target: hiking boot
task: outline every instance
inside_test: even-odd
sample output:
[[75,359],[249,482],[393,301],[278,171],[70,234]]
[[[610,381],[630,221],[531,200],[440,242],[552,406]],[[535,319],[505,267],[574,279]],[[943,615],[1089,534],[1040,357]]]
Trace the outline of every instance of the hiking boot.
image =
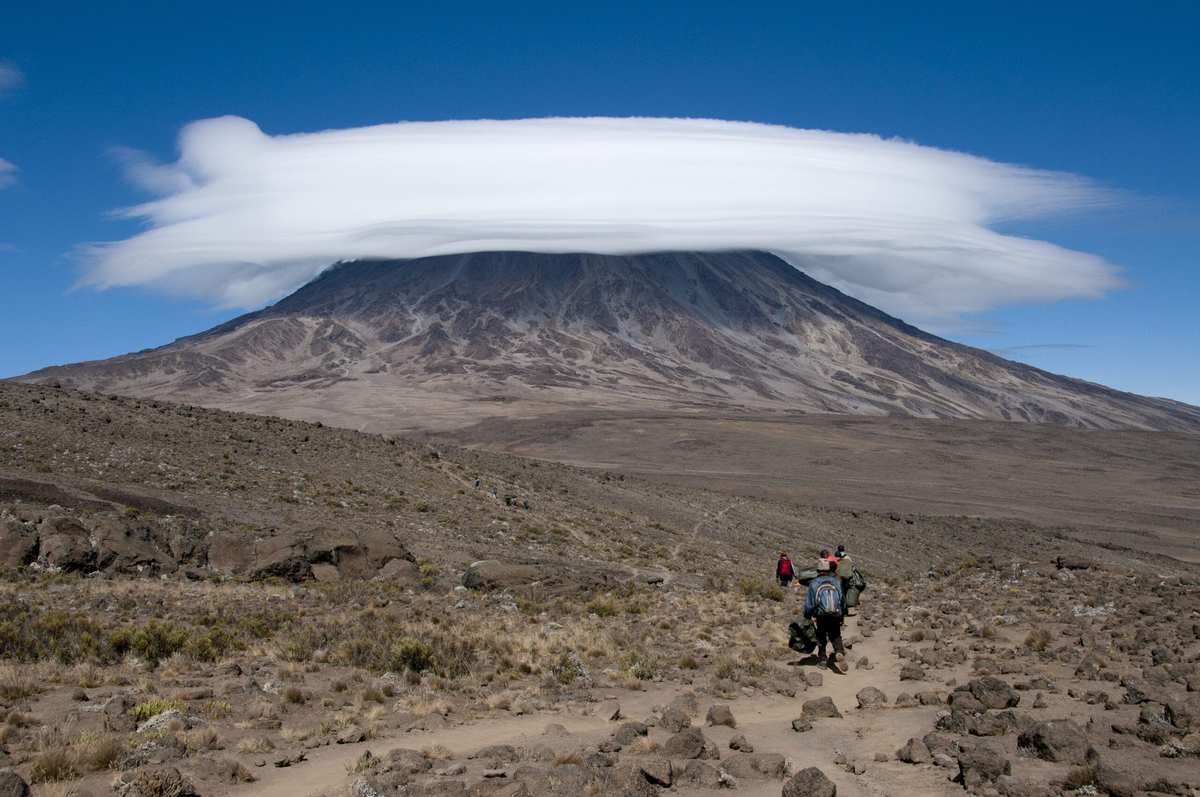
[[822,651],[817,653],[817,659],[818,663],[823,664],[827,663],[827,657],[826,652]]
[[840,674],[845,674],[848,672],[848,668],[845,662],[844,657],[836,654],[834,654],[830,659],[830,666],[832,670]]

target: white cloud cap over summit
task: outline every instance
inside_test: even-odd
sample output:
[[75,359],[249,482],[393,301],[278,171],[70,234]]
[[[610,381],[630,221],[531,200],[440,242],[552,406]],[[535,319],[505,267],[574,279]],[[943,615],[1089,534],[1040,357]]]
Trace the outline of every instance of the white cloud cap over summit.
[[621,253],[673,249],[761,249],[775,252],[815,277],[893,312],[923,320],[946,319],[1006,302],[1097,296],[1119,284],[1113,267],[1098,257],[992,231],[993,224],[1112,203],[1112,193],[1082,178],[988,161],[977,157],[876,137],[713,120],[580,118],[409,123],[270,137],[245,118],[225,117],[194,122],[181,132],[179,161],[161,166],[126,150],[131,179],[160,197],[124,212],[149,222],[149,229],[124,241],[91,247],[87,282],[100,286],[145,285],[208,298],[229,306],[252,307],[286,294],[338,259],[411,257],[484,250]]

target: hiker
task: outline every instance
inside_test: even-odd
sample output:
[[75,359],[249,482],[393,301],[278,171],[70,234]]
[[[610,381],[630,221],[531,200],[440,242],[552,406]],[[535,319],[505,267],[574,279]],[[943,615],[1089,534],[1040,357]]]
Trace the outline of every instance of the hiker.
[[481,485],[481,480],[477,478],[474,481],[474,489],[478,490],[479,489]]
[[[841,632],[845,612],[844,597],[840,580],[837,576],[837,564],[823,557],[817,562],[818,577],[809,584],[805,601],[804,616],[815,621],[818,644],[818,659],[823,662],[827,661],[834,671],[845,674],[847,670]],[[827,659],[826,653],[827,644],[832,644],[832,652]]]
[[855,566],[853,561],[844,545],[838,545],[837,550],[838,562],[837,573],[840,580],[843,592],[846,616],[855,616],[861,593],[866,590],[867,586],[865,579]]
[[794,576],[794,569],[791,561],[786,552],[781,552],[777,563],[776,574],[777,579],[781,587],[788,587]]

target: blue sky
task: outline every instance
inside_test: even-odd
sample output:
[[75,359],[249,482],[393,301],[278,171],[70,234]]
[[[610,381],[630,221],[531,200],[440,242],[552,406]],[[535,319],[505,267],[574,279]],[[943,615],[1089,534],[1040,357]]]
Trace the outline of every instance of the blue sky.
[[0,191],[0,376],[153,346],[211,326],[236,313],[135,288],[71,290],[80,273],[76,246],[128,237],[140,228],[110,212],[147,198],[124,179],[111,150],[125,145],[173,160],[179,128],[197,119],[233,113],[254,120],[267,134],[302,132],[396,121],[591,115],[709,117],[894,136],[1004,162],[1078,173],[1126,193],[1122,206],[1104,211],[1016,225],[1001,230],[1096,254],[1123,268],[1127,287],[1104,298],[1004,307],[973,316],[953,337],[1046,368],[1138,392],[1200,403],[1200,277],[1195,264],[1200,242],[1200,48],[1195,47],[1200,5],[1156,3],[1135,13],[1101,4],[928,4],[916,12],[893,4],[720,4],[612,4],[572,7],[562,4],[398,4],[388,9],[294,2],[286,4],[66,4],[7,16],[0,28],[0,60],[18,68],[24,79],[0,95],[0,158],[17,165],[17,182]]

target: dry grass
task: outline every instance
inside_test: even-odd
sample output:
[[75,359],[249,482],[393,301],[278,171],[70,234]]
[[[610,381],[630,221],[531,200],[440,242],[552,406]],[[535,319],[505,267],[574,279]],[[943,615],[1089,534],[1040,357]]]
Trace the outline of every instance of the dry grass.
[[269,737],[259,735],[243,738],[237,743],[236,748],[237,752],[244,754],[257,754],[270,752],[274,750],[275,746]]
[[22,665],[0,664],[0,699],[13,702],[39,694],[43,690],[42,681],[33,667]]

